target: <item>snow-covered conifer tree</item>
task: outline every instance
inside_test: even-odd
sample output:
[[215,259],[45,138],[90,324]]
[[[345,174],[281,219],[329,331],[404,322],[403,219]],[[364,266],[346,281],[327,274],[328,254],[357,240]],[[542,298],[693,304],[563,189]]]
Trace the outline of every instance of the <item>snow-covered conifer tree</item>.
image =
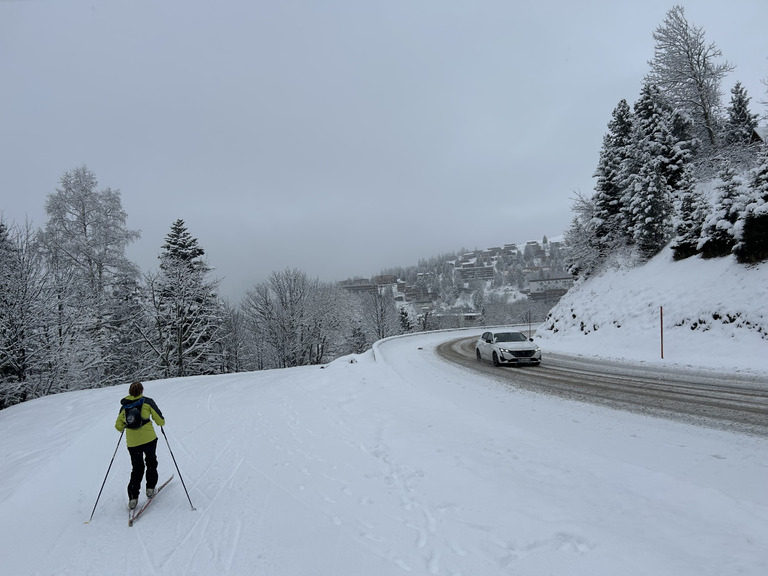
[[358,321],[353,323],[345,340],[344,344],[348,353],[353,354],[360,354],[366,351],[369,347],[366,335],[360,321]]
[[680,198],[679,202],[680,206],[677,211],[677,220],[674,227],[675,236],[671,244],[674,260],[681,260],[694,255],[698,252],[698,245],[704,220],[709,210],[709,204],[696,189],[689,171],[685,171],[680,190],[678,191]]
[[593,199],[594,205],[594,221],[592,225],[596,237],[594,242],[602,257],[618,244],[626,241],[626,226],[622,201],[624,194],[622,168],[627,158],[632,134],[632,118],[630,108],[626,101],[622,99],[612,113],[612,119],[608,125],[609,132],[604,136],[598,166],[594,175],[597,180]]
[[454,267],[447,263],[443,266],[443,271],[440,278],[440,283],[439,292],[440,298],[444,304],[449,305],[456,301],[459,295],[459,290],[456,284],[456,273]]
[[[595,221],[594,214],[595,208],[593,199],[577,193],[572,208],[574,215],[571,225],[565,234],[565,239],[569,249],[565,257],[565,265],[570,274],[580,277],[587,277],[596,271],[602,261],[601,253],[597,244],[597,237],[594,231]],[[522,270],[518,267],[515,272],[522,274]],[[517,285],[522,289],[522,284]]]
[[727,164],[718,175],[720,181],[716,188],[716,193],[713,206],[703,224],[697,248],[704,258],[715,258],[729,255],[736,243],[734,227],[744,207],[742,199],[742,183],[734,168]]
[[726,110],[727,116],[724,128],[723,135],[724,142],[729,145],[738,144],[748,144],[752,136],[753,131],[757,126],[757,122],[758,114],[751,113],[749,107],[750,97],[747,96],[747,91],[738,81],[731,91],[732,97],[729,105]]
[[737,240],[734,252],[739,262],[744,263],[754,263],[768,260],[768,146],[763,146],[761,153],[759,165],[751,171],[749,186],[744,199],[745,209],[740,215],[735,227],[735,233]]
[[673,202],[680,199],[683,192],[687,191],[693,179],[691,172],[693,156],[700,144],[697,138],[693,135],[694,129],[693,123],[689,116],[682,111],[676,109],[671,111],[669,119],[670,130],[667,136],[667,145],[669,152],[669,157],[666,163],[667,181],[670,187],[673,198]]
[[680,177],[681,166],[675,161],[681,157],[673,138],[673,112],[664,100],[656,86],[645,84],[634,109],[633,138],[632,152],[626,166],[631,162],[632,168],[637,172],[628,172],[625,199],[628,222],[633,242],[642,258],[650,258],[660,251],[669,239],[672,227],[673,196],[676,191],[670,181]]
[[149,274],[145,276],[146,306],[148,321],[141,327],[145,343],[152,351],[150,357],[162,376],[167,377],[219,373],[222,365],[222,308],[218,296],[218,281],[207,279],[211,269],[202,258],[205,252],[196,239],[189,233],[183,220],[174,221],[160,255],[160,271],[156,274]]
[[403,334],[410,333],[413,329],[413,323],[408,312],[405,308],[400,308],[400,329]]
[[166,241],[162,248],[162,252],[158,257],[161,261],[161,269],[165,260],[170,259],[186,263],[192,268],[207,268],[207,266],[201,258],[205,253],[204,249],[199,246],[198,239],[193,237],[189,232],[183,219],[178,219],[172,223],[171,230],[166,237]]

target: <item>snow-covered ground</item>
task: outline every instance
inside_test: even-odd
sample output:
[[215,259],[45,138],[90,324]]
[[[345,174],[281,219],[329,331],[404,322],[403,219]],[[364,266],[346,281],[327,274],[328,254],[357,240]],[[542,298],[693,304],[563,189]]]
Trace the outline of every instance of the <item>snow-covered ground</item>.
[[543,348],[587,356],[596,356],[669,366],[676,365],[768,374],[768,263],[749,267],[738,264],[733,257],[706,260],[696,257],[673,263],[671,250],[667,248],[645,266],[630,268],[624,267],[601,274],[565,295],[551,313],[553,318],[548,321],[538,331],[539,341]]
[[[126,488],[130,466],[124,443],[120,445],[92,522],[86,525],[118,439],[113,425],[125,387],[76,392],[35,400],[0,412],[0,530],[2,575],[162,575],[367,576],[408,574],[482,576],[517,574],[683,576],[762,575],[768,572],[768,438],[739,435],[511,389],[488,377],[442,361],[433,350],[439,342],[473,333],[457,331],[389,339],[361,356],[342,358],[326,366],[148,382],[145,393],[156,400],[167,418],[166,433],[196,510],[192,511],[178,476],[132,528],[127,527]],[[765,272],[725,266],[715,277],[696,281],[710,265],[695,261],[679,276],[664,257],[650,264],[651,280],[628,273],[613,274],[611,296],[599,295],[588,285],[562,305],[598,315],[611,305],[622,329],[605,330],[609,321],[588,335],[567,328],[541,339],[545,352],[558,349],[589,355],[597,343],[602,355],[644,362],[711,366],[712,351],[730,354],[734,365],[768,378],[766,342],[745,329],[729,337],[725,326],[702,332],[668,327],[664,361],[650,343],[652,308],[665,305],[665,319],[694,318],[713,310],[705,300],[719,291],[734,311],[765,315]],[[159,448],[161,481],[176,470],[162,435]],[[722,280],[721,290],[706,287]]]

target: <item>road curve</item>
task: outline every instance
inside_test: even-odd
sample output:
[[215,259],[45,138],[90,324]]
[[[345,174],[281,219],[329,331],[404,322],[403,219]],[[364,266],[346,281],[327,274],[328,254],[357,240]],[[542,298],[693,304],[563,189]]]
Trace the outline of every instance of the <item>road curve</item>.
[[768,382],[764,376],[723,373],[676,368],[672,370],[663,367],[622,364],[613,361],[589,359],[567,355],[546,353],[539,367],[494,367],[490,363],[477,361],[475,355],[476,337],[448,341],[437,347],[437,353],[444,359],[487,374],[511,386],[532,391],[550,394],[578,401],[588,402],[735,432],[768,437]]

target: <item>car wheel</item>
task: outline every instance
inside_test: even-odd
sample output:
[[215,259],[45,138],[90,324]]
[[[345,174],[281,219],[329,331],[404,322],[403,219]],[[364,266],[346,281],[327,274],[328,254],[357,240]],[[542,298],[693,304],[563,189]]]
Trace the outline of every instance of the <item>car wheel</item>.
[[482,361],[482,358],[481,353],[479,349],[476,349],[476,358],[478,362]]
[[496,352],[494,350],[492,357],[494,367],[495,366],[500,366],[500,363]]

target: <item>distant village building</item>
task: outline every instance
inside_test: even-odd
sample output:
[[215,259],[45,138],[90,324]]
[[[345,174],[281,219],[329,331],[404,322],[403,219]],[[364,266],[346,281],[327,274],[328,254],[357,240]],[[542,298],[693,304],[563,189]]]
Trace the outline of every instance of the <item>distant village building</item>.
[[572,276],[565,276],[561,277],[533,280],[529,280],[529,296],[532,300],[541,301],[551,301],[555,302],[561,298],[573,286],[574,280]]
[[357,278],[339,282],[339,285],[344,289],[350,292],[360,293],[371,292],[376,292],[377,286],[372,283],[370,279],[361,278]]
[[[531,241],[519,247],[516,243],[463,253],[454,260],[447,260],[446,264],[453,267],[456,281],[463,284],[456,288],[462,293],[468,292],[471,281],[490,282],[502,278],[505,283],[514,284],[532,299],[555,303],[573,284],[573,278],[563,271],[561,252],[568,248],[558,241],[551,242],[544,240],[543,245],[536,241]],[[381,275],[370,278],[357,278],[343,281],[338,284],[348,291],[358,293],[375,292],[384,287],[391,287],[396,301],[410,303],[425,310],[432,308],[441,297],[436,291],[435,272],[420,272],[416,274],[415,286],[407,285],[404,280],[393,275]],[[467,323],[473,320],[471,314],[458,313]]]
[[398,283],[397,277],[393,275],[379,275],[381,276],[376,276],[371,279],[372,283],[378,286],[395,285]]
[[494,266],[481,266],[463,265],[462,267],[457,269],[457,271],[462,281],[467,282],[474,279],[488,280],[492,280],[494,276],[495,270]]

